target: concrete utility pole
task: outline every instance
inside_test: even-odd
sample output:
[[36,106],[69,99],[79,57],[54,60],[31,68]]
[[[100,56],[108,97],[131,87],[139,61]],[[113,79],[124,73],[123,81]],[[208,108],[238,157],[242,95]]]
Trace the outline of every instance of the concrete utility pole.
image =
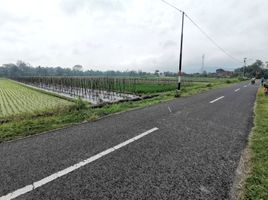
[[184,21],[184,17],[185,13],[183,11],[182,13],[182,21],[181,36],[181,40],[180,49],[179,64],[178,80],[177,89],[177,95],[180,95],[181,81],[181,74],[182,62],[182,58],[183,42],[183,37]]
[[243,77],[245,77],[245,72],[246,62],[247,58],[244,58],[244,64],[243,73]]

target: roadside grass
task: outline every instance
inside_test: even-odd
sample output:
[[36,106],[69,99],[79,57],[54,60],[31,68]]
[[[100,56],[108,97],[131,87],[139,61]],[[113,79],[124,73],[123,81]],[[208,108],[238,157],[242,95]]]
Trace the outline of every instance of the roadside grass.
[[245,186],[244,199],[253,200],[257,199],[264,200],[268,199],[268,96],[264,96],[264,88],[259,88],[257,95],[255,111],[254,127],[252,131],[252,135],[250,141],[250,148],[251,156],[250,163],[251,171],[246,181]]
[[[155,97],[138,101],[131,101],[112,104],[104,106],[100,108],[92,108],[90,104],[84,103],[80,100],[77,100],[77,103],[64,109],[59,109],[52,112],[42,112],[35,115],[31,115],[27,114],[15,117],[11,120],[1,124],[0,127],[0,142],[1,142],[18,138],[22,138],[27,136],[36,134],[68,126],[76,123],[80,123],[86,121],[93,121],[105,116],[116,113],[133,109],[141,108],[163,102],[171,100],[175,98],[175,91],[165,92],[159,93],[159,95]],[[231,83],[239,81],[236,79],[227,83],[226,80],[220,81],[216,81],[209,83],[203,83],[187,85],[182,88],[182,96],[188,96],[202,92],[207,91],[213,88],[223,87]]]

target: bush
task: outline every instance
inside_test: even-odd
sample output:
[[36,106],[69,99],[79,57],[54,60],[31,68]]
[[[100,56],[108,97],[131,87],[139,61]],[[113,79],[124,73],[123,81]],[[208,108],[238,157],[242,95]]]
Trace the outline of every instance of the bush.
[[230,84],[231,82],[229,79],[225,81],[227,84]]
[[75,104],[76,110],[81,110],[86,108],[86,103],[79,97],[76,101],[76,106]]
[[206,87],[212,87],[212,85],[213,84],[210,83],[206,84]]
[[244,81],[249,80],[249,78],[240,76],[238,78],[239,81]]

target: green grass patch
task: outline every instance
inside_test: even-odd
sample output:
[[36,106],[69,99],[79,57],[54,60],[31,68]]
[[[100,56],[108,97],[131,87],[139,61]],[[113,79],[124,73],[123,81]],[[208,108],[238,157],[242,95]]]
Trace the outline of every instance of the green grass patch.
[[[132,87],[128,87],[128,88],[127,92],[141,94],[147,94],[163,92],[172,91],[176,90],[177,85],[177,81],[169,81],[165,82],[165,79],[160,79],[159,81],[155,80],[155,82],[146,82],[146,79],[144,83],[137,83]],[[222,78],[192,78],[191,76],[191,79],[184,77],[182,83],[182,88],[186,88],[183,92],[188,92],[187,88],[191,88],[191,90],[196,88],[201,89],[199,88],[204,88],[204,84],[207,87],[212,87],[218,85],[226,84],[230,84],[239,82],[241,81],[236,78],[228,78],[230,79]]]
[[156,93],[161,92],[169,91],[177,89],[176,88],[176,84],[174,83],[164,84],[160,84],[144,83],[137,83],[135,86],[134,91],[128,91],[130,92],[134,92],[140,94]]
[[249,176],[246,181],[245,188],[245,194],[244,199],[257,199],[264,200],[268,199],[268,96],[264,96],[264,88],[259,88],[257,95],[255,111],[254,127],[252,131],[252,135],[250,141],[251,160],[250,161],[251,168],[251,172]]

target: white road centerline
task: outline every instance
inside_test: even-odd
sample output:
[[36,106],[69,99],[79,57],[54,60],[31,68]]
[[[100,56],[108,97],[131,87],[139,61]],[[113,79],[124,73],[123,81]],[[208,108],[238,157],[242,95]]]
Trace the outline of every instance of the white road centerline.
[[239,88],[234,91],[236,92],[240,90],[241,89]]
[[168,105],[168,109],[170,113],[172,112],[169,106]]
[[50,182],[65,175],[74,171],[98,159],[106,155],[123,147],[153,132],[159,130],[157,129],[159,128],[155,127],[151,129],[128,140],[108,149],[104,151],[89,158],[60,171],[53,174],[40,180],[12,192],[4,196],[0,197],[0,200],[10,200],[29,192]]
[[223,96],[220,97],[215,99],[209,102],[209,103],[213,103],[225,97]]
[[244,87],[247,87],[247,85],[244,85]]

